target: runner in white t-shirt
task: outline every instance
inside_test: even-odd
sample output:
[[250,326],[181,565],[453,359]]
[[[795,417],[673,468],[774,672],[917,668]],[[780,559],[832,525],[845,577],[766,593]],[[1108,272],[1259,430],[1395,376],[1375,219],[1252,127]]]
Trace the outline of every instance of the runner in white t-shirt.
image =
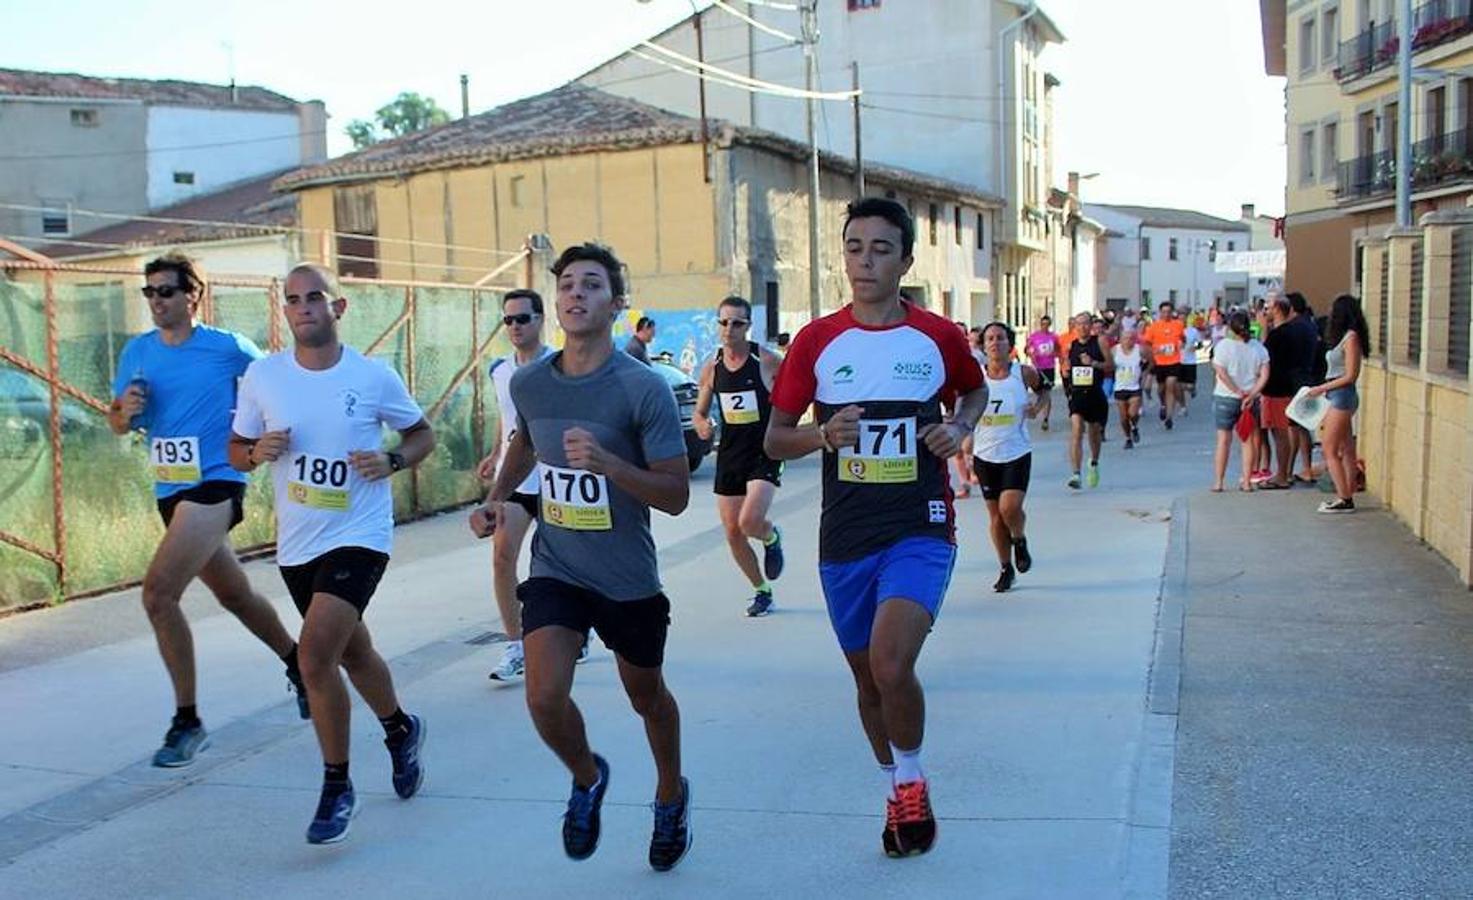
[[[507,639],[500,661],[490,674],[492,680],[505,683],[518,681],[524,676],[524,654],[522,642],[521,609],[516,594],[518,579],[518,558],[526,535],[537,516],[539,496],[539,478],[535,472],[527,477],[508,498],[505,523],[492,535],[493,549],[492,567],[494,597]],[[543,300],[537,292],[527,289],[508,291],[502,298],[503,324],[513,349],[513,353],[492,362],[489,372],[497,402],[499,425],[496,440],[490,452],[479,464],[478,475],[484,481],[493,481],[503,453],[516,432],[517,413],[510,389],[511,377],[524,366],[550,355],[554,351],[542,343]]]
[[[342,841],[358,804],[349,776],[350,700],[339,669],[343,668],[385,729],[396,794],[407,799],[417,791],[424,777],[419,757],[425,736],[424,721],[401,710],[387,665],[375,649],[361,617],[388,563],[392,543],[393,505],[389,476],[428,457],[436,436],[396,372],[340,343],[336,324],[349,306],[332,271],[315,264],[300,264],[288,274],[284,288],[284,313],[294,337],[295,348],[252,363],[242,379],[229,448],[231,466],[246,473],[265,463],[272,463],[278,536],[277,560],[285,583],[304,620],[299,642],[300,667],[312,707],[314,724],[324,760],[324,784],[317,810],[306,834],[310,844]],[[400,432],[400,446],[386,453],[381,446],[384,425]]]
[[1125,449],[1131,449],[1140,442],[1139,421],[1142,405],[1142,375],[1145,362],[1135,330],[1122,330],[1120,343],[1111,350],[1115,367],[1115,379],[1113,389],[1113,398],[1117,403],[1122,431],[1125,438]]

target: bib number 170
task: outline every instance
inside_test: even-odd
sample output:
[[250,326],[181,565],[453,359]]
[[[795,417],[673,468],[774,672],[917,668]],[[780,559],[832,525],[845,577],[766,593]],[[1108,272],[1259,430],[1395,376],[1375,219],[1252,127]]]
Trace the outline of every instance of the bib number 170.
[[590,472],[543,464],[540,478],[542,519],[544,523],[570,530],[585,531],[606,531],[612,529],[612,520],[606,476]]

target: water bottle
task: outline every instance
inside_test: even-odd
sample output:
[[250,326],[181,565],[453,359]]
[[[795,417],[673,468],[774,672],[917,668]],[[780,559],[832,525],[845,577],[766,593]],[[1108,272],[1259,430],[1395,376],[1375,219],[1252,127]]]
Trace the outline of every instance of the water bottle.
[[[149,386],[148,382],[144,376],[142,369],[136,369],[127,385],[125,390],[136,388],[141,394],[146,401],[149,391]],[[140,427],[139,421],[143,416],[143,411],[141,411],[130,420],[130,427]]]

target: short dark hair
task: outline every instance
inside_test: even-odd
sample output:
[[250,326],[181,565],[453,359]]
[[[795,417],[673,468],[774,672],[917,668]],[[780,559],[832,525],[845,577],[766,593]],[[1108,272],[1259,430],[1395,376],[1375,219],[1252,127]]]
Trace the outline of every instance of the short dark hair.
[[869,197],[850,203],[847,207],[841,235],[846,235],[849,224],[856,219],[877,217],[885,220],[896,227],[901,231],[901,250],[903,256],[910,257],[913,253],[915,237],[915,226],[911,216],[904,206],[891,199],[875,197]]
[[1014,329],[1008,324],[999,320],[990,322],[981,329],[981,338],[985,341],[987,331],[995,327],[1003,329],[1008,339],[1010,347],[1016,346],[1016,334]]
[[144,276],[165,272],[174,272],[180,286],[188,292],[203,293],[207,280],[203,269],[197,260],[179,251],[170,251],[148,262],[144,268]]
[[750,302],[744,298],[738,295],[728,295],[718,304],[718,308],[726,306],[741,308],[745,317],[750,321],[752,316],[752,308]]
[[[336,299],[342,296],[341,286],[337,273],[327,266],[317,262],[302,262],[293,266],[287,274],[287,280],[299,273],[311,273],[318,277],[326,288],[332,299]],[[286,287],[283,282],[283,292]]]
[[637,332],[648,327],[656,325],[656,323],[654,319],[648,316],[641,316],[637,321],[635,329]]
[[1161,309],[1171,308],[1174,309],[1174,304],[1170,300],[1166,301],[1162,301],[1158,306],[1158,311]]
[[501,305],[504,310],[509,301],[516,299],[525,299],[529,300],[534,313],[538,315],[544,315],[544,306],[542,296],[535,290],[523,288],[508,290],[501,298]]
[[551,268],[552,274],[558,278],[571,263],[582,261],[589,261],[597,263],[605,268],[609,281],[611,292],[615,297],[626,297],[625,283],[622,264],[609,247],[592,242],[586,242],[582,244],[569,246],[562,252]]
[[1310,312],[1310,305],[1304,295],[1297,291],[1287,294],[1292,309],[1297,314],[1305,314]]

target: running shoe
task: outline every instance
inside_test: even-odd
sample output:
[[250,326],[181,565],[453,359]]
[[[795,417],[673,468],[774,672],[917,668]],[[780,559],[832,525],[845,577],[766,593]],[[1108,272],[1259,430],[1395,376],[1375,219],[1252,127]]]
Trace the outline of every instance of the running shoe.
[[1174,426],[1173,420],[1170,418],[1164,419],[1164,426],[1168,431],[1173,430]]
[[208,747],[210,743],[208,735],[201,722],[196,721],[194,725],[182,726],[176,723],[172,724],[166,733],[163,744],[155,753],[152,762],[152,766],[169,768],[184,767],[190,765],[198,753]]
[[757,591],[751,603],[746,610],[747,617],[762,617],[769,613],[774,601],[771,591]]
[[898,858],[905,855],[901,852],[897,831],[899,812],[899,806],[893,792],[886,799],[886,816],[885,827],[882,833],[882,847],[887,857]]
[[995,592],[1005,592],[1009,590],[1013,584],[1015,579],[1015,571],[1012,564],[1007,564],[1002,567],[999,577],[992,587]]
[[1133,441],[1138,445],[1141,441],[1141,435],[1139,429],[1138,420],[1132,424],[1132,435]]
[[350,782],[346,786],[339,784],[324,784],[318,807],[306,833],[307,842],[311,844],[327,844],[342,841],[347,835],[350,823],[357,810],[356,796],[352,786]]
[[1027,573],[1031,568],[1033,560],[1029,551],[1026,538],[1019,538],[1012,541],[1014,564],[1018,573]]
[[1067,487],[1076,490],[1081,489],[1081,476],[1079,472],[1074,472],[1070,477],[1066,483]]
[[1046,418],[1041,421],[1041,429],[1046,432],[1049,431],[1049,420]]
[[1332,501],[1324,501],[1318,507],[1317,512],[1324,514],[1339,514],[1354,513],[1356,508],[1353,500],[1345,498],[1338,498]]
[[653,803],[654,825],[649,851],[649,864],[657,871],[668,871],[678,864],[689,850],[692,842],[689,811],[691,793],[688,779],[681,777],[681,799],[671,804]]
[[400,798],[407,799],[413,796],[421,786],[424,776],[420,755],[426,738],[427,730],[423,721],[418,715],[409,715],[411,726],[408,733],[397,738],[385,738],[385,744],[391,757],[393,770],[392,781],[395,792]]
[[1099,465],[1097,461],[1092,461],[1089,465],[1087,470],[1086,481],[1088,488],[1097,488],[1100,480]]
[[769,580],[777,580],[783,572],[785,562],[780,529],[775,524],[773,528],[774,540],[769,544],[765,544],[763,552],[763,568],[764,576]]
[[1128,450],[1133,449],[1134,443],[1132,438],[1127,438],[1124,445],[1124,449]]
[[310,707],[307,692],[298,669],[288,667],[286,673],[289,683],[289,691],[294,693],[300,719],[305,720],[310,719]]
[[931,849],[936,839],[937,827],[930,802],[927,782],[923,780],[897,785],[895,789],[893,838],[894,850],[891,850],[891,841],[886,840],[886,854],[892,857],[902,857],[923,854]]
[[601,807],[607,788],[610,772],[607,762],[600,756],[594,753],[594,759],[599,775],[595,784],[585,789],[574,783],[563,821],[563,842],[565,853],[574,860],[588,859],[596,850],[599,842],[601,822],[600,817]]
[[521,648],[518,644],[507,643],[503,649],[501,659],[495,668],[488,674],[491,680],[501,682],[513,682],[523,680],[525,672],[525,658]]
[[1158,407],[1158,418],[1163,422],[1167,421],[1167,413],[1164,405]]

